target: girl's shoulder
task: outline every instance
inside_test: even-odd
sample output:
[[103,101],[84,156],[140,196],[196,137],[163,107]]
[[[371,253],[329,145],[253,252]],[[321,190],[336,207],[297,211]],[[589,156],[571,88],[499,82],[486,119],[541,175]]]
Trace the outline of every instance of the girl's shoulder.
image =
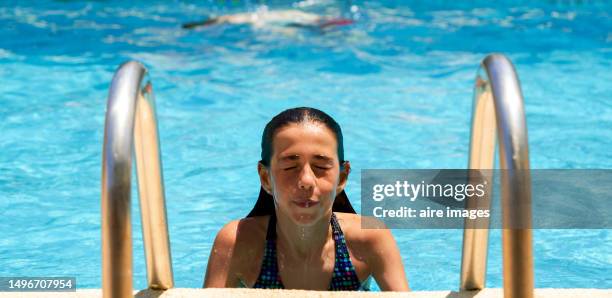
[[258,216],[254,217],[249,217],[231,221],[221,228],[217,235],[217,239],[228,244],[235,245],[242,244],[242,245],[251,243],[264,241],[266,233],[267,225],[269,220],[269,216]]
[[392,237],[389,229],[379,220],[372,217],[362,216],[358,214],[335,212],[337,218],[345,238],[349,245],[358,246],[367,249],[371,247],[379,241],[387,241]]
[[269,216],[259,216],[240,219],[231,221],[221,228],[216,237],[211,254],[215,254],[217,263],[222,267],[226,266],[229,281],[225,285],[237,286],[239,281],[254,281],[256,279],[263,256],[267,226],[269,220]]

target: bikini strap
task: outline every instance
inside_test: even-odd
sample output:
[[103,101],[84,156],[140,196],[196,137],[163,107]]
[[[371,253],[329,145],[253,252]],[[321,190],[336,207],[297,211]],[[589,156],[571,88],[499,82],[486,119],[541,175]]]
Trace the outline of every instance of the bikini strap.
[[259,275],[253,288],[275,288],[277,289],[284,288],[278,270],[276,247],[276,217],[274,213],[270,217],[268,225],[263,258]]
[[330,290],[357,290],[360,288],[361,284],[359,280],[354,266],[351,261],[345,238],[336,217],[334,213],[332,213],[331,221],[333,234],[335,245],[335,253],[336,253],[334,269],[330,286]]
[[334,236],[337,235],[343,235],[342,231],[336,217],[335,213],[332,212],[330,222],[332,226],[332,231]]

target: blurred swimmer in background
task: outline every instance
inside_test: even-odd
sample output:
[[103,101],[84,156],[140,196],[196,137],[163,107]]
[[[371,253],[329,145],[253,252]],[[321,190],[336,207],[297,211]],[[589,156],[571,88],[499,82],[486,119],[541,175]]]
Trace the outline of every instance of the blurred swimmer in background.
[[[297,9],[270,10],[266,5],[262,5],[253,11],[249,12],[231,14],[214,17],[199,21],[184,23],[181,28],[191,29],[202,27],[225,24],[242,25],[249,25],[255,28],[282,27],[287,27],[311,29],[318,29],[322,30],[334,27],[350,25],[354,23],[354,18],[350,17],[342,17],[323,15],[307,12]],[[350,11],[355,12],[357,7],[349,4]]]

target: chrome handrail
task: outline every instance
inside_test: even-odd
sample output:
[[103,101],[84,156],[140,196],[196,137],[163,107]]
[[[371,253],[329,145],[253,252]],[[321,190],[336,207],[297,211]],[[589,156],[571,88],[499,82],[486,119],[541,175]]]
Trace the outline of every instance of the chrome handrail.
[[[491,54],[483,60],[476,79],[474,94],[474,105],[471,135],[469,169],[493,169],[494,161],[496,134],[499,145],[501,176],[501,194],[503,225],[502,243],[503,247],[504,297],[532,298],[534,285],[531,222],[531,187],[526,120],[524,110],[523,98],[519,82],[513,65],[505,56],[498,54]],[[489,229],[475,228],[474,222],[467,222],[464,230],[460,290],[479,290],[485,288],[485,280]],[[490,208],[490,200],[479,201],[471,200],[466,208]],[[518,222],[522,223],[521,228],[510,224]]]
[[121,65],[114,75],[110,88],[107,105],[103,151],[102,176],[102,288],[104,297],[133,297],[132,278],[132,235],[130,209],[131,205],[131,179],[132,151],[136,157],[138,187],[146,261],[148,286],[153,289],[167,289],[173,287],[173,282],[162,172],[157,124],[152,86],[148,82],[142,86],[147,69],[139,62],[131,61]]

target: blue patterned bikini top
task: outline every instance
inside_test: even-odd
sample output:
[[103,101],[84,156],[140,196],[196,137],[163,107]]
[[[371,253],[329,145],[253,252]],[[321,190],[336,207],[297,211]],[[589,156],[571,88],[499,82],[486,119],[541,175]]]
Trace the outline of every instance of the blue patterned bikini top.
[[[344,235],[333,212],[331,218],[332,231],[335,244],[335,263],[332,278],[329,287],[329,291],[339,291],[362,290],[369,291],[370,281],[370,277],[362,284],[357,277],[356,270],[351,262]],[[276,249],[276,217],[274,213],[270,218],[267,231],[266,244],[260,273],[253,287],[254,288],[283,289],[284,287],[279,274],[278,269]]]

